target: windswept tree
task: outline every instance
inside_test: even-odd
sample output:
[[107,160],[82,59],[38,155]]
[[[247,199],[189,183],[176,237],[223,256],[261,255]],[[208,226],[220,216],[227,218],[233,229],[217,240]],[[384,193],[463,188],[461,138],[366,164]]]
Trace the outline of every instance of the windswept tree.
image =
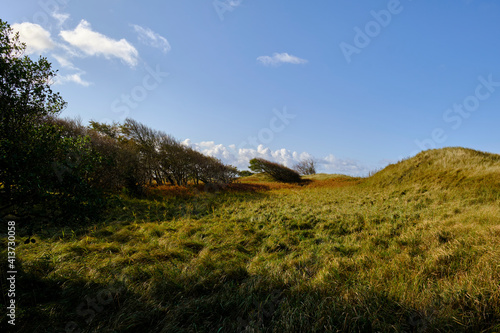
[[259,158],[255,158],[250,161],[249,169],[255,172],[260,173],[265,173],[272,177],[276,181],[291,183],[297,183],[301,181],[300,175],[295,171],[281,164],[269,161],[264,159]]
[[246,170],[241,170],[243,171],[239,171],[238,174],[239,177],[248,177],[254,175],[252,174],[255,174],[250,171]]
[[92,178],[95,185],[106,191],[116,192],[126,187],[132,194],[141,194],[143,187],[148,180],[148,174],[141,164],[139,149],[135,144],[125,138],[118,123],[108,124],[91,121],[88,130],[88,135],[90,136],[92,148],[102,156]]
[[223,164],[220,160],[213,157],[205,156],[203,155],[204,158],[201,175],[201,179],[204,183],[209,184],[216,184],[220,185],[227,184],[232,182],[236,179],[238,174],[238,170],[234,166],[230,166]]
[[175,140],[165,137],[160,146],[159,155],[161,167],[164,175],[171,184],[182,186],[187,185],[190,175],[192,160],[187,148],[179,143]]
[[235,168],[226,165],[216,159],[209,157],[182,144],[170,135],[160,131],[154,130],[143,124],[131,119],[126,119],[122,127],[125,138],[138,147],[141,163],[149,175],[150,183],[162,184],[167,183],[174,185],[184,186],[191,182],[198,184],[200,181],[204,183],[230,183],[235,179],[237,172]]
[[310,158],[309,159],[305,159],[301,161],[294,166],[294,170],[298,172],[301,175],[312,175],[316,174],[316,163],[314,159]]
[[147,177],[150,184],[154,182],[158,184],[162,184],[164,178],[162,172],[162,166],[160,162],[160,152],[165,143],[175,142],[175,140],[163,132],[155,130],[133,119],[127,118],[122,126],[122,131],[126,139],[130,141],[130,143],[136,145],[140,155],[141,166],[144,168],[148,175]]

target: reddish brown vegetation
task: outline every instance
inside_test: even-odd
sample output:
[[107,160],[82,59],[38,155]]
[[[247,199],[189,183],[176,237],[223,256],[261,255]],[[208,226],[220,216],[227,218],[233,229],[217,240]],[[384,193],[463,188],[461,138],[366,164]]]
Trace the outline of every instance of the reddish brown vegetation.
[[179,186],[175,185],[161,185],[159,186],[148,186],[146,189],[146,196],[151,197],[162,197],[167,198],[174,197],[187,198],[192,196],[196,193],[196,189],[192,187]]
[[360,179],[344,178],[330,178],[332,179],[320,180],[313,180],[310,184],[309,182],[308,187],[318,188],[321,187],[339,187],[352,186],[360,183],[361,181]]
[[318,188],[325,187],[331,188],[336,187],[352,186],[360,183],[360,179],[338,177],[336,178],[321,180],[305,180],[300,184],[291,184],[266,181],[261,181],[238,183],[233,183],[219,186],[215,185],[190,185],[186,186],[168,185],[154,185],[146,187],[146,197],[169,198],[175,197],[182,198],[188,198],[200,193],[230,192],[231,193],[249,193],[264,192],[272,190],[293,189],[298,189],[306,187]]

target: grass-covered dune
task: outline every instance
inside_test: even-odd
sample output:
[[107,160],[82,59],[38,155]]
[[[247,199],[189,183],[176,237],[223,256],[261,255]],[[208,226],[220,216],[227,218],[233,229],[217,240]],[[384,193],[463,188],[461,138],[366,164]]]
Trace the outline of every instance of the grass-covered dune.
[[500,155],[488,153],[462,148],[444,148],[437,150],[429,150],[421,153],[414,157],[395,164],[390,165],[370,178],[367,183],[375,186],[402,185],[414,185],[418,186],[425,185],[435,188],[453,188],[461,189],[465,187],[485,187],[493,189],[500,187]]
[[156,188],[147,199],[120,198],[102,223],[80,229],[44,228],[35,234],[36,243],[18,245],[18,307],[17,329],[24,332],[237,332],[371,332],[498,332],[500,328],[500,156],[459,148],[424,151],[414,157],[390,166],[368,178],[320,175],[310,176],[303,184],[291,185],[274,183],[264,177],[254,175],[218,192],[189,188]]

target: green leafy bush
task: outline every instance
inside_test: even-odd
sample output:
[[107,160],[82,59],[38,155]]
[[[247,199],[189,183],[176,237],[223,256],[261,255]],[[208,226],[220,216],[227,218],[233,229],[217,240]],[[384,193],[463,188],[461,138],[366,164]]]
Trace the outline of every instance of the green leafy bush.
[[90,178],[91,172],[99,158],[90,148],[88,138],[70,136],[59,126],[48,120],[61,112],[66,104],[59,94],[52,92],[49,84],[55,76],[55,72],[44,57],[35,62],[23,54],[27,46],[19,41],[19,35],[14,33],[7,23],[0,20],[0,189],[0,217],[7,214],[15,214],[25,219],[31,224],[42,220],[51,221],[60,220],[66,223],[85,220],[97,213],[103,205],[103,199],[99,191],[91,185]]

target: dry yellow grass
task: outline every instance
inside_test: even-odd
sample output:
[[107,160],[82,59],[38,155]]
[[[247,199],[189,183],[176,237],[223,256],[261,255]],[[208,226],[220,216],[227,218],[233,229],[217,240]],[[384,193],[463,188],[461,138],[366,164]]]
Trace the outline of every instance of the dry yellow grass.
[[[124,199],[109,211],[108,220],[99,225],[76,231],[42,232],[36,235],[37,243],[18,247],[22,268],[20,321],[37,318],[25,327],[25,332],[63,330],[66,323],[75,322],[82,331],[215,332],[256,331],[269,332],[358,331],[393,331],[408,332],[445,331],[468,332],[476,331],[493,332],[500,330],[500,199],[499,156],[458,148],[425,152],[387,168],[369,178],[361,179],[342,176],[315,175],[302,185],[277,184],[256,175],[224,189],[208,192],[191,189],[174,189],[190,196],[157,195],[145,200]],[[94,297],[111,285],[113,300],[98,311],[85,303],[86,297]],[[93,311],[95,315],[89,323],[77,308],[83,302],[83,310]]]

